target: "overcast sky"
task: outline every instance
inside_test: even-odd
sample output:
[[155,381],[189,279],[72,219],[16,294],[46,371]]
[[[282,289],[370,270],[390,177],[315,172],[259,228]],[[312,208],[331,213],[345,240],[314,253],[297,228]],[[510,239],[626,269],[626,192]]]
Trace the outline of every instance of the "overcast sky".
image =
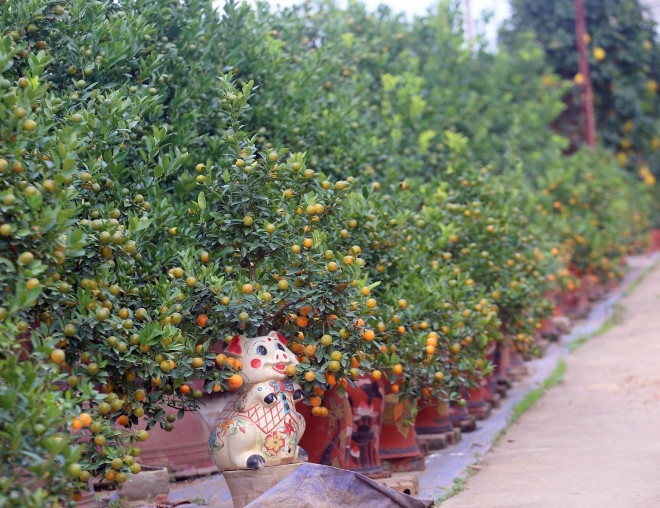
[[[490,40],[494,41],[496,36],[497,28],[501,22],[509,17],[510,13],[509,0],[460,0],[463,6],[469,3],[472,18],[477,31],[485,31]],[[435,4],[438,0],[357,0],[367,5],[368,10],[375,10],[378,5],[385,4],[389,6],[396,12],[404,12],[411,17],[415,15],[421,15],[425,13],[430,6]],[[295,4],[302,3],[303,0],[268,0],[271,5],[275,6],[279,5],[283,7]],[[484,10],[492,11],[493,16],[489,25],[485,27],[480,22]],[[346,4],[349,0],[338,0],[339,4]],[[222,0],[218,1],[222,4]]]
[[[359,0],[363,3],[367,5],[370,10],[374,10],[379,4],[385,4],[389,6],[394,10],[404,12],[411,14],[424,14],[429,6],[435,4],[438,0]],[[478,17],[479,13],[484,9],[489,9],[495,12],[497,16],[507,17],[509,10],[508,0],[469,0],[474,17]],[[273,5],[278,5],[286,6],[301,3],[301,0],[268,0]],[[465,0],[461,2],[465,5]]]

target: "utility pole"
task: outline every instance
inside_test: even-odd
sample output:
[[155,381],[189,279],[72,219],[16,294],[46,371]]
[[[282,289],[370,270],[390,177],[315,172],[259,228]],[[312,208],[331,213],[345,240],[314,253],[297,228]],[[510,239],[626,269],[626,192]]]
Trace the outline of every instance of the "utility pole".
[[575,0],[576,24],[575,23],[579,67],[579,71],[583,78],[581,96],[585,120],[585,140],[587,145],[593,147],[596,141],[595,122],[593,103],[593,91],[590,78],[587,49],[586,45],[585,36],[587,34],[584,10],[583,0]]

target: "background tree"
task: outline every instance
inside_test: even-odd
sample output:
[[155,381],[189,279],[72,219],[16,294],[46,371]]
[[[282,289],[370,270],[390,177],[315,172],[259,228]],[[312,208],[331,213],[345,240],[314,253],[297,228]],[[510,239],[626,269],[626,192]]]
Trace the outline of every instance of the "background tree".
[[[657,44],[656,23],[639,0],[584,0],[587,32],[585,39],[589,52],[590,77],[593,85],[597,135],[604,146],[616,153],[616,158],[621,166],[637,174],[651,187],[660,173],[660,103],[658,99],[659,68],[660,51]],[[575,9],[573,0],[560,0],[548,3],[535,0],[512,0],[513,14],[502,34],[504,43],[510,48],[519,44],[520,33],[531,31],[544,49],[549,65],[562,79],[574,81],[575,85],[564,98],[568,108],[553,125],[557,130],[570,138],[573,150],[582,145],[581,113],[579,86],[582,78],[578,71],[578,57],[575,39]]]

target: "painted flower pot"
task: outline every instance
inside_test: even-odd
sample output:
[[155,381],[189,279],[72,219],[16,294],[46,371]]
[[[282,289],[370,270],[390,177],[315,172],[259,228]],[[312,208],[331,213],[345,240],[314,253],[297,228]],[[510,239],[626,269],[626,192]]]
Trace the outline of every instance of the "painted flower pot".
[[347,385],[347,393],[352,413],[352,427],[349,464],[349,469],[365,474],[374,474],[381,473],[383,469],[379,450],[381,429],[385,404],[385,390],[383,382],[375,380],[372,376],[364,376],[356,380],[355,386]]
[[324,393],[323,404],[328,410],[328,417],[312,417],[310,405],[299,402],[296,407],[308,423],[304,435],[298,444],[308,452],[309,462],[345,469],[350,467],[349,455],[351,442],[352,424],[353,426],[351,407],[346,393],[340,397],[337,387]]
[[563,314],[572,319],[579,319],[585,317],[588,313],[590,304],[587,291],[582,286],[571,290],[563,291],[561,294]]
[[488,417],[491,411],[491,406],[488,400],[488,392],[486,379],[482,377],[477,382],[477,387],[466,389],[467,409],[469,414],[477,419],[482,420]]
[[463,432],[471,432],[476,430],[476,422],[474,417],[468,412],[467,405],[462,405],[454,401],[450,402],[448,417],[455,428],[459,428]]
[[435,403],[424,403],[420,402],[420,408],[417,414],[415,422],[415,429],[418,435],[439,434],[453,431],[454,427],[449,418],[449,408],[447,404],[443,402],[435,401]]
[[303,401],[304,393],[300,386],[287,375],[287,367],[298,364],[297,357],[286,347],[289,340],[277,331],[271,331],[266,336],[250,337],[235,335],[225,348],[225,353],[242,361],[243,366],[240,373],[244,383],[241,390],[237,390],[221,412],[208,439],[209,452],[214,463],[223,474],[229,488],[235,508],[241,508],[289,475],[308,459],[307,453],[299,444],[306,428],[306,420],[296,409],[296,402]]
[[78,493],[74,494],[75,508],[98,508],[101,504],[97,498],[93,486],[93,482],[90,482],[90,490],[83,490]]
[[127,482],[119,485],[119,497],[128,499],[132,501],[154,502],[160,496],[167,495],[170,489],[170,477],[167,468],[161,467],[142,466],[142,469],[138,475],[131,475]]
[[653,252],[660,251],[660,229],[653,229],[651,233],[650,252]]
[[[211,473],[217,471],[209,456],[208,439],[210,429],[199,412],[186,412],[181,420],[177,420],[172,431],[168,432],[157,426],[149,431],[149,439],[140,445],[141,450],[141,459],[144,463],[156,466],[165,466],[177,479]],[[165,413],[176,415],[179,410],[165,406]],[[142,423],[140,428],[144,427]]]
[[399,394],[387,393],[385,397],[385,404],[381,429],[379,450],[384,469],[396,472],[419,470],[424,470],[424,458],[417,441],[417,436],[412,416],[416,411],[416,402],[405,401]]
[[495,381],[497,385],[497,389],[501,396],[505,395],[507,390],[511,387],[511,380],[509,376],[509,371],[511,364],[511,348],[509,343],[509,339],[505,333],[502,340],[496,343],[496,345],[492,360],[495,365],[494,375]]

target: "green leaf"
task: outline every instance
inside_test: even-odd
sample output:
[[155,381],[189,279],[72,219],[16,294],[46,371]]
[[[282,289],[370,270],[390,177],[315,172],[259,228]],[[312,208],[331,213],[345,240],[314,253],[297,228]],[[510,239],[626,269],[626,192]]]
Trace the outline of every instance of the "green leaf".
[[29,207],[33,210],[36,210],[40,208],[42,203],[43,203],[43,198],[41,194],[40,194],[36,196],[30,196],[26,198],[27,203]]
[[147,229],[153,223],[153,219],[149,219],[145,220],[138,219],[138,224],[135,232]]
[[63,171],[67,171],[75,167],[76,163],[75,159],[69,158],[65,158],[62,163],[62,167]]
[[129,218],[129,231],[132,233],[136,231],[139,224],[139,219],[137,216],[133,216]]
[[80,229],[74,229],[71,234],[69,244],[70,249],[78,249],[83,247],[86,243],[86,236],[84,232]]
[[348,32],[341,35],[342,40],[348,49],[349,48],[350,48],[354,45],[355,41],[355,34]]

